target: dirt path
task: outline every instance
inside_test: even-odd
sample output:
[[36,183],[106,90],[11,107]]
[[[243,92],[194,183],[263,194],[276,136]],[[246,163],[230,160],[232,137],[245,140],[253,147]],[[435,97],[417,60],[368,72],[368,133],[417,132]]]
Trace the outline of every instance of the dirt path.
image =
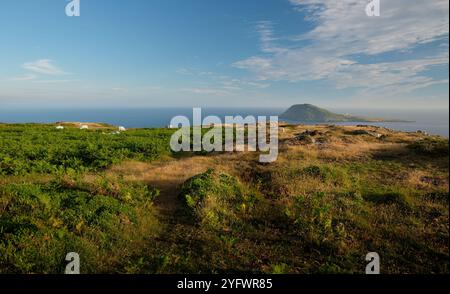
[[133,161],[125,162],[111,168],[108,172],[111,176],[120,177],[127,181],[145,183],[160,190],[160,194],[154,201],[151,213],[155,217],[156,225],[155,231],[148,232],[148,236],[140,257],[145,256],[147,262],[142,272],[155,273],[175,273],[179,271],[187,271],[194,272],[198,270],[189,268],[190,264],[187,260],[195,260],[200,263],[205,259],[203,249],[205,245],[202,239],[197,222],[184,208],[182,201],[179,197],[181,185],[188,179],[209,169],[218,167],[219,163],[213,156],[194,156],[184,158],[148,163]]
[[181,207],[181,203],[178,198],[180,185],[189,178],[200,173],[204,172],[209,168],[214,167],[214,160],[210,157],[203,157],[197,156],[188,158],[176,159],[152,164],[139,162],[126,162],[111,169],[110,172],[116,174],[120,174],[124,176],[126,180],[144,182],[151,186],[160,190],[160,196],[156,199],[154,204],[157,213],[163,216],[172,216],[178,212]]

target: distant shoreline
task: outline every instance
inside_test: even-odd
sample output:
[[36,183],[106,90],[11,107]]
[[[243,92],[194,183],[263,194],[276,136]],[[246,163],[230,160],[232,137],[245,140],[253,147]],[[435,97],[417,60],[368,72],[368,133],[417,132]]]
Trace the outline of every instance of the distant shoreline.
[[310,124],[314,125],[319,124],[323,124],[344,123],[353,123],[357,124],[378,123],[414,123],[418,121],[415,121],[409,120],[389,119],[377,119],[357,120],[343,120],[327,121],[323,122],[307,121],[299,121],[283,119],[279,119],[281,121],[292,124]]
[[[170,124],[171,119],[175,116],[180,115],[186,115],[189,119],[192,114],[192,108],[179,108],[129,109],[70,109],[40,110],[7,110],[3,108],[0,111],[0,122],[5,123],[33,123],[50,124],[63,121],[82,122],[92,122],[99,121],[112,125],[123,126],[127,128],[163,128]],[[449,137],[448,112],[445,108],[439,111],[432,111],[426,110],[413,112],[409,111],[380,110],[366,109],[359,112],[361,116],[366,118],[371,117],[378,118],[384,115],[388,118],[396,117],[396,120],[387,118],[384,122],[376,121],[328,122],[299,122],[295,121],[291,122],[282,118],[279,120],[297,124],[334,124],[341,125],[372,124],[376,126],[382,126],[401,131],[414,132],[418,130],[425,131],[430,134],[434,134]],[[284,110],[280,108],[271,108],[257,107],[255,108],[206,108],[202,109],[202,116],[216,115],[223,119],[226,115],[241,115],[245,118],[247,115],[260,116],[277,116]]]
[[[410,131],[374,125],[369,122],[319,122],[315,123],[311,122],[300,123],[290,122],[279,120],[279,127],[282,128],[300,126],[313,128],[319,126],[329,126],[352,127],[362,127],[380,129],[386,129],[394,132],[403,133],[421,133],[430,136],[436,136],[448,139],[448,136],[443,134],[437,134],[429,133],[425,130],[410,130]],[[40,125],[52,127],[64,126],[65,128],[78,129],[82,126],[88,126],[88,129],[92,131],[99,130],[110,130],[112,131],[122,127],[117,125],[99,122],[79,122],[59,121],[61,122],[41,123],[37,122],[15,123],[8,123],[0,122],[0,127],[2,127],[13,125]],[[128,128],[137,130],[142,129],[177,129],[175,128],[155,126],[155,127],[150,126],[148,127],[140,127]],[[231,125],[222,124],[221,127],[227,128]],[[372,122],[375,123],[385,123],[383,122]],[[408,122],[402,121],[403,124]]]

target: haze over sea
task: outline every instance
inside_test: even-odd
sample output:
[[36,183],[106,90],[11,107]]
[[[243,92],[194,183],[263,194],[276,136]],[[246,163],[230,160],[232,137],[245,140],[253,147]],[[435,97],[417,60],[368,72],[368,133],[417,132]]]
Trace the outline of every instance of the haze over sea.
[[[61,121],[88,122],[101,122],[116,125],[120,125],[129,128],[149,128],[166,127],[174,116],[181,115],[187,116],[192,120],[192,108],[153,108],[131,109],[106,109],[0,109],[0,122],[5,123],[53,123]],[[395,130],[413,132],[420,130],[433,134],[449,137],[449,109],[435,110],[414,110],[358,109],[330,109],[336,112],[371,117],[411,121],[414,122],[406,122],[360,123],[386,127]],[[224,122],[224,117],[228,115],[259,116],[279,115],[284,112],[287,108],[202,108],[202,118],[211,115],[218,115]],[[335,123],[338,125],[354,125],[359,124],[357,121],[350,123]]]

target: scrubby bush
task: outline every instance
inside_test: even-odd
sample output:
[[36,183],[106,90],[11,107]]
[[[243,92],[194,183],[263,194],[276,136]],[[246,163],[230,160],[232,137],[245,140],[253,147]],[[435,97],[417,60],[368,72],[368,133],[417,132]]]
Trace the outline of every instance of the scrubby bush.
[[376,204],[382,205],[381,204],[387,205],[394,204],[398,206],[399,208],[408,209],[411,207],[411,201],[408,196],[403,193],[396,191],[371,191],[373,192],[369,192],[365,195],[365,199]]
[[250,192],[234,177],[224,173],[220,173],[211,169],[203,173],[195,176],[188,180],[183,184],[180,196],[181,196],[189,212],[205,225],[214,229],[221,229],[238,225],[240,217],[253,208],[257,199],[256,195]]
[[31,125],[12,125],[5,128],[0,128],[0,175],[21,175],[29,173],[52,173],[59,170],[73,169],[80,171],[93,171],[106,168],[125,159],[132,159],[148,161],[154,160],[171,153],[169,142],[173,130],[132,130],[119,134],[112,134],[102,130],[90,131],[67,128],[63,131],[55,130],[53,126]]
[[306,167],[301,170],[300,174],[310,177],[317,178],[324,182],[330,183],[334,185],[337,185],[341,187],[345,187],[349,185],[349,177],[346,170],[342,168],[330,165],[311,165]]
[[[120,249],[133,249],[133,242],[143,237],[139,231],[145,229],[146,219],[153,217],[149,210],[154,198],[158,195],[157,191],[141,184],[129,184],[119,181],[110,182],[104,178],[96,183],[81,182],[75,179],[63,178],[44,184],[31,184],[25,183],[4,185],[0,187],[0,273],[60,273],[64,271],[65,255],[69,252],[76,252],[83,256],[82,272],[96,272],[109,271],[108,260],[119,260],[124,257]],[[145,209],[145,214],[139,213]]]
[[426,138],[426,139],[415,142],[409,145],[409,148],[413,150],[418,154],[438,157],[449,156],[449,143],[448,139],[440,138]]
[[285,213],[301,231],[305,238],[310,241],[319,243],[331,237],[333,233],[333,216],[331,203],[326,194],[322,192],[318,192],[310,195],[301,195],[294,198],[292,203],[286,208]]

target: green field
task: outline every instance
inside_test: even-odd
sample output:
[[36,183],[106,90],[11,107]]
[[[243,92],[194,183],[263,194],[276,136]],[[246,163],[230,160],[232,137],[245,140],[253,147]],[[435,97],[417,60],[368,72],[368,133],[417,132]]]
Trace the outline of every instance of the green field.
[[260,164],[256,153],[173,154],[168,144],[173,130],[161,129],[139,129],[113,134],[114,129],[106,125],[95,130],[81,130],[69,126],[62,130],[56,130],[54,125],[0,125],[0,273],[64,273],[66,252],[80,253],[82,273],[365,273],[365,254],[374,251],[380,253],[382,273],[449,273],[448,140],[439,137],[377,129],[383,136],[375,138],[352,127],[321,126],[313,139],[301,134],[307,127],[286,126],[282,136],[278,161],[272,164]]

